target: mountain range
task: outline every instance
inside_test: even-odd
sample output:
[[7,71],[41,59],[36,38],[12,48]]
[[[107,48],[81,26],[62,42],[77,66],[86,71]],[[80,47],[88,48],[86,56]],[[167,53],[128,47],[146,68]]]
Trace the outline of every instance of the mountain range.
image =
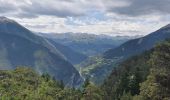
[[44,73],[48,73],[52,76],[53,76],[58,80],[63,80],[66,85],[71,86],[75,86],[79,85],[82,81],[82,79],[79,73],[67,59],[56,47],[43,37],[37,35],[19,24],[13,20],[9,19],[5,17],[0,17],[0,69],[3,70],[7,70],[16,68],[18,66],[26,66],[34,69],[41,74]]
[[40,35],[41,35],[56,42],[68,47],[73,50],[82,54],[86,56],[94,56],[103,53],[109,49],[110,49],[114,48],[127,41],[136,38],[140,36],[131,36],[133,37],[127,36],[114,36],[104,35],[100,35],[85,33],[73,33],[69,32],[71,33],[48,33],[44,34],[40,33]]

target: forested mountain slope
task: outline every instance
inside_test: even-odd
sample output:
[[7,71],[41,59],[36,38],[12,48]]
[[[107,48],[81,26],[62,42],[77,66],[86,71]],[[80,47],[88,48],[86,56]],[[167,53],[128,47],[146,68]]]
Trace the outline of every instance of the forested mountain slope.
[[170,58],[170,42],[169,40],[159,44],[151,50],[144,53],[138,56],[135,56],[128,59],[120,64],[120,66],[114,69],[111,74],[104,83],[102,87],[105,92],[106,90],[106,95],[107,100],[114,100],[118,99],[123,100],[169,100],[170,98],[170,74],[169,76],[170,70],[169,62]]

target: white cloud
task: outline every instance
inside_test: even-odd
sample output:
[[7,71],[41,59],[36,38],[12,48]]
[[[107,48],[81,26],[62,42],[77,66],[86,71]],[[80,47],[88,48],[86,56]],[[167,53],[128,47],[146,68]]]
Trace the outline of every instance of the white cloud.
[[[34,31],[42,32],[46,32],[50,33],[51,32],[55,33],[70,32],[83,32],[99,34],[120,35],[145,35],[169,23],[170,21],[169,9],[164,9],[168,7],[165,0],[161,3],[162,2],[154,2],[154,0],[135,1],[133,0],[40,0],[42,1],[36,0],[0,0],[0,15],[9,17],[17,21],[26,27]],[[162,5],[165,4],[165,7],[157,7],[157,5]],[[139,6],[140,8],[135,7],[140,3],[144,4]],[[153,6],[149,7],[152,3],[153,1]],[[148,11],[152,11],[149,15]],[[142,8],[147,6],[147,9]],[[143,12],[136,12],[140,10]],[[159,12],[163,11],[162,14]],[[169,0],[166,1],[169,2]]]

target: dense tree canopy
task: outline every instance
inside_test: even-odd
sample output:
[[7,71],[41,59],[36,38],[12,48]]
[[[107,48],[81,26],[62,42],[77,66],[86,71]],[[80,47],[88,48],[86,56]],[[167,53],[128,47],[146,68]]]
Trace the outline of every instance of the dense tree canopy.
[[150,60],[151,69],[150,70],[150,74],[148,76],[146,81],[141,84],[141,89],[140,87],[141,92],[140,93],[139,98],[142,98],[144,100],[170,100],[170,42],[167,41],[167,42],[162,43],[156,46],[155,49],[155,50]]
[[[66,87],[64,85],[62,81],[57,81],[48,74],[47,73],[40,75],[42,76],[39,75],[31,69],[22,67],[19,67],[12,71],[0,71],[0,100],[2,99],[3,100],[90,100],[88,99],[89,98],[92,100],[102,100],[102,93],[100,89],[100,88],[89,83],[81,91],[77,89]],[[87,96],[88,94],[88,98],[87,99]]]
[[107,98],[107,100],[170,100],[170,41],[168,40],[167,40],[155,46],[153,49],[142,54],[141,55],[132,57],[121,63],[119,67],[113,70],[112,74],[110,75],[103,85],[102,88],[106,93],[105,98]]

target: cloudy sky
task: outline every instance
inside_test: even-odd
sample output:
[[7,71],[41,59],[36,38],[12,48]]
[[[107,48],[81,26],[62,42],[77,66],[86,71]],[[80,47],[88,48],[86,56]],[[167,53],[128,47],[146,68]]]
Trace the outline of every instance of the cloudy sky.
[[165,25],[170,23],[170,0],[0,0],[0,16],[5,16],[13,19],[17,21],[21,24],[33,31],[40,32],[52,33],[75,32],[82,32],[99,34],[118,35],[122,36],[125,35],[145,35],[151,32],[156,30]]

